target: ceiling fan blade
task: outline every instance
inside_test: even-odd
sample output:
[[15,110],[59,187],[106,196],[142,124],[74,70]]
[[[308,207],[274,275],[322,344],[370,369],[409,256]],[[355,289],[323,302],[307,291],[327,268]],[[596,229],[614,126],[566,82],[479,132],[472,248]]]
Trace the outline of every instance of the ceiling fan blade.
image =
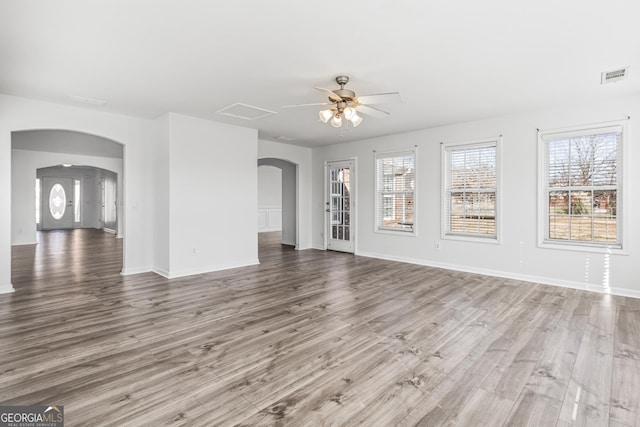
[[339,102],[342,101],[342,98],[338,95],[332,91],[328,89],[319,87],[314,87],[314,89],[319,90],[324,92],[328,95],[329,99],[335,102]]
[[367,95],[357,97],[359,103],[364,105],[377,104],[383,104],[390,103],[403,102],[399,92],[392,92],[390,93],[386,93]]
[[367,115],[379,118],[383,118],[391,114],[387,112],[370,106],[360,105],[356,108],[357,111]]
[[279,108],[293,108],[311,106],[319,106],[336,105],[333,103],[326,102],[324,103],[314,103],[302,104],[298,104],[282,106]]

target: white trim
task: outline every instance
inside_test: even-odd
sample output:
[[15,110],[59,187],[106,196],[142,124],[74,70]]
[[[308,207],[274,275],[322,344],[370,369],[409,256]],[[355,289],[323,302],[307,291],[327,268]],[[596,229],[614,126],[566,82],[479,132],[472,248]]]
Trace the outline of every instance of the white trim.
[[14,293],[15,291],[12,284],[10,282],[9,284],[2,286],[0,286],[0,294],[7,294]]
[[[440,173],[441,205],[440,213],[441,217],[441,231],[440,236],[442,240],[453,240],[479,243],[502,244],[502,229],[501,225],[502,219],[502,175],[501,171],[502,167],[501,158],[502,135],[497,136],[467,141],[449,142],[441,142],[441,169]],[[446,150],[450,147],[459,147],[461,146],[470,146],[476,148],[491,147],[495,146],[496,150],[495,167],[496,179],[495,198],[495,236],[489,236],[455,233],[447,234],[447,229],[448,219],[445,211],[447,210],[446,184],[445,173],[447,169],[446,160]]]
[[39,243],[36,241],[32,241],[34,242],[28,241],[30,242],[12,243],[11,246],[21,246],[32,245],[36,245]]
[[159,268],[154,268],[152,271],[166,278],[171,279],[195,275],[204,274],[217,271],[249,266],[261,264],[258,259],[252,259],[248,260],[241,260],[228,263],[190,269],[186,269],[175,271],[169,271]]
[[366,257],[406,263],[444,269],[491,276],[533,283],[574,289],[613,295],[636,298],[640,299],[640,290],[627,289],[623,288],[606,288],[601,285],[566,280],[540,276],[525,275],[514,273],[453,264],[436,262],[413,258],[408,258],[369,252],[359,252],[355,255]]
[[328,181],[330,180],[329,171],[329,164],[350,163],[350,172],[351,193],[350,198],[350,233],[351,251],[345,251],[345,253],[355,253],[357,250],[358,222],[357,218],[358,194],[357,190],[358,186],[358,179],[357,175],[358,171],[357,156],[338,160],[324,161],[324,178],[323,176],[324,186],[323,224],[324,248],[321,250],[327,250],[329,237],[329,212],[327,211],[330,202],[329,197],[329,190]]
[[106,228],[101,229],[105,232],[112,234],[117,234],[117,232],[115,230],[107,228]]
[[146,266],[148,267],[141,267],[125,268],[121,271],[120,275],[126,276],[145,273],[154,272],[156,272],[154,268],[150,266]]
[[558,137],[571,138],[585,135],[585,130],[590,130],[589,135],[597,135],[611,133],[617,133],[624,132],[624,123],[621,121],[618,122],[615,121],[611,122],[588,125],[570,126],[572,127],[541,130],[539,132],[543,141],[549,141],[555,139]]

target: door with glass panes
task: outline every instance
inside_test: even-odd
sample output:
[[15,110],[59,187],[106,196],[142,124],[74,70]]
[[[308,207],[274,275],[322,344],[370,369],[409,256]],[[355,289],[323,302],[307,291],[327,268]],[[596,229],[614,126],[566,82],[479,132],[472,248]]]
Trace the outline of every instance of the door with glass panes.
[[339,161],[337,162],[329,162],[326,169],[327,177],[326,221],[327,249],[331,250],[354,253],[354,216],[352,216],[355,184],[354,161]]
[[73,216],[74,206],[72,188],[73,190],[73,180],[70,178],[62,178],[42,177],[41,201],[42,217],[42,229],[45,230],[73,228]]

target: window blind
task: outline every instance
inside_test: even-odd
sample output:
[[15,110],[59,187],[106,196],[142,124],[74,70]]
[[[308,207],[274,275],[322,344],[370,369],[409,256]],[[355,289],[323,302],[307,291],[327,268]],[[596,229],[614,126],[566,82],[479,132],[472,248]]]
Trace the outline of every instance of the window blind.
[[416,149],[409,150],[383,153],[376,153],[375,157],[376,167],[376,229],[403,232],[415,232],[415,167]]
[[456,145],[446,145],[443,150],[444,160],[443,171],[444,193],[443,213],[445,221],[445,235],[462,235],[493,238],[497,238],[497,172],[496,168],[497,152],[497,140],[487,142]]
[[541,135],[541,140],[544,145],[544,168],[543,172],[544,186],[544,241],[557,243],[568,242],[577,244],[598,245],[621,247],[620,209],[622,192],[621,187],[622,126],[608,126],[561,132],[546,133]]

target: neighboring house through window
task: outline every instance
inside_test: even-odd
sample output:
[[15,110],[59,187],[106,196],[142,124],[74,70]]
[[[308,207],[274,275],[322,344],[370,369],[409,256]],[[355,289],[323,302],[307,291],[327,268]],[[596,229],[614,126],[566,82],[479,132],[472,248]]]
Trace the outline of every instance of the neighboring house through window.
[[376,169],[376,231],[383,232],[399,232],[415,234],[415,179],[416,149],[379,153],[375,153]]

